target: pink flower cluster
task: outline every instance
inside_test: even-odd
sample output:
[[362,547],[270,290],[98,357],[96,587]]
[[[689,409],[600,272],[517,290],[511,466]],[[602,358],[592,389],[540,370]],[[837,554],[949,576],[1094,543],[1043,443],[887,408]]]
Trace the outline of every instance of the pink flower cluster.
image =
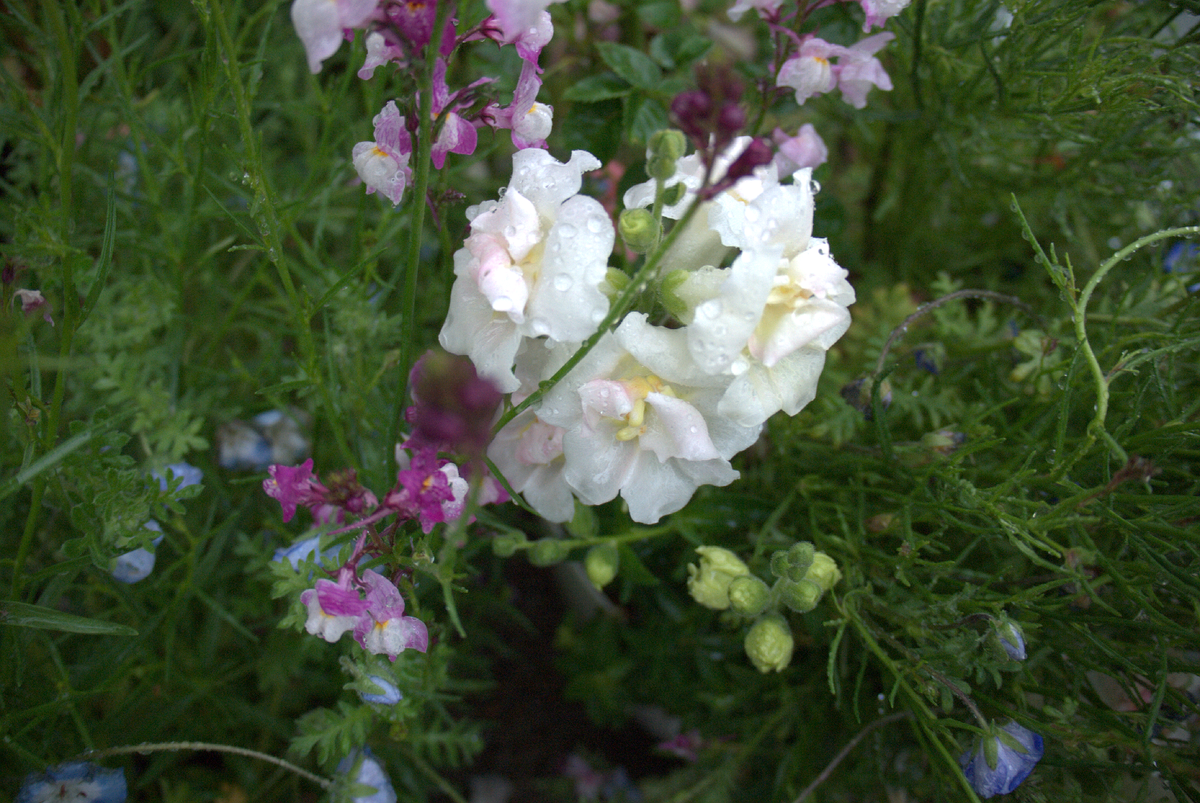
[[405,605],[396,586],[380,574],[368,570],[358,578],[354,569],[347,565],[339,571],[337,580],[318,580],[314,589],[305,590],[299,598],[309,611],[305,629],[311,634],[317,635],[331,643],[336,642],[346,631],[353,631],[355,640],[366,650],[374,654],[386,654],[393,662],[399,653],[409,648],[425,653],[430,642],[426,625],[417,618],[404,615]]
[[[867,94],[873,86],[887,91],[892,88],[890,78],[874,54],[894,38],[894,33],[884,32],[864,39],[849,47],[832,44],[812,35],[800,41],[799,51],[782,65],[777,78],[777,85],[795,89],[797,104],[802,104],[811,97],[838,88],[846,101],[856,108],[865,108]],[[830,59],[838,59],[836,64],[831,63]]]
[[[342,40],[353,40],[354,30],[365,30],[366,57],[358,77],[370,80],[377,68],[390,64],[403,71],[415,71],[422,64],[423,52],[435,35],[439,36],[431,97],[431,111],[436,127],[431,151],[434,167],[442,169],[447,153],[470,155],[477,147],[477,125],[510,130],[515,148],[543,147],[552,125],[552,108],[535,100],[542,85],[539,55],[553,35],[553,27],[545,6],[562,0],[487,0],[492,14],[470,30],[459,32],[456,19],[449,18],[440,34],[436,32],[437,0],[408,0],[399,4],[382,0],[294,0],[291,10],[293,24],[304,45],[312,73],[320,72],[324,60],[335,54]],[[412,179],[411,156],[414,148],[413,135],[419,127],[390,100],[374,119],[375,140],[358,143],[353,150],[353,163],[369,194],[379,192],[397,206]],[[494,80],[484,77],[453,93],[446,84],[447,60],[459,44],[480,39],[514,46],[524,63],[510,106],[504,107],[495,102],[487,103],[474,121],[458,114],[473,105],[475,89]],[[419,98],[413,98],[413,110],[420,107]]]

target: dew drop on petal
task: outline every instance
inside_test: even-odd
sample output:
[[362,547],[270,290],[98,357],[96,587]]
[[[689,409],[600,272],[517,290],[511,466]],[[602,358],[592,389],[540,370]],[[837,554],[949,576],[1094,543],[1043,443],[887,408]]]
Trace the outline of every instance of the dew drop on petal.
[[535,318],[531,320],[530,324],[532,331],[538,336],[549,334],[550,328],[546,320],[539,318]]
[[713,299],[700,305],[697,310],[703,317],[710,319],[715,319],[721,314],[722,306],[719,300]]
[[553,278],[553,287],[560,292],[566,292],[573,286],[573,280],[567,273],[560,273]]
[[562,238],[567,239],[574,237],[576,233],[576,229],[571,223],[563,223],[559,225],[558,229]]
[[590,217],[587,221],[587,227],[590,232],[595,233],[600,233],[604,226],[603,222],[597,217]]

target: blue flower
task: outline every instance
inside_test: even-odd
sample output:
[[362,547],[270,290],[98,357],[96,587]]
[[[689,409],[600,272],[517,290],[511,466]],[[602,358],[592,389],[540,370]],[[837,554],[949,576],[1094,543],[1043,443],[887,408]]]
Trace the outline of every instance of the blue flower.
[[982,743],[960,757],[960,765],[964,774],[971,786],[980,797],[987,798],[1012,792],[1027,778],[1044,753],[1042,736],[1010,720],[999,729],[1003,734],[995,732],[994,725],[992,734],[984,737]]
[[[124,553],[113,560],[111,574],[116,580],[129,584],[138,582],[146,578],[153,570],[156,560],[156,553],[144,548],[140,548]],[[143,528],[162,533],[161,527],[154,519],[143,524]],[[151,542],[157,547],[161,542],[164,536],[160,535]]]
[[396,803],[397,796],[388,777],[379,761],[369,749],[364,747],[362,751],[354,751],[340,762],[337,768],[338,775],[346,775],[352,772],[350,779],[352,784],[373,787],[374,793],[351,797],[353,803]]
[[167,465],[164,470],[170,474],[153,470],[152,475],[158,480],[161,492],[167,490],[169,476],[182,479],[179,488],[183,488],[199,484],[203,478],[203,470],[182,462]]
[[49,768],[43,773],[31,773],[27,775],[14,803],[52,803],[56,801],[70,801],[74,803],[123,803],[127,797],[127,788],[123,768],[110,770],[88,762],[68,762]]
[[1021,628],[1016,623],[1004,618],[995,623],[995,632],[999,640],[1000,645],[1012,661],[1023,661],[1026,657],[1026,647]]
[[379,694],[359,692],[360,698],[365,702],[387,705],[395,705],[404,697],[396,685],[377,675],[369,675],[368,679],[383,691]]

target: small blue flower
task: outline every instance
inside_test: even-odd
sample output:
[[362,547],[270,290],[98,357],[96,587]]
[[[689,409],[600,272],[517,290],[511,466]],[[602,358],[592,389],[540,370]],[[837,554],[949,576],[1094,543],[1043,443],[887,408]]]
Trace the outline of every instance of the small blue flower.
[[350,782],[371,787],[375,790],[373,794],[351,797],[353,803],[396,803],[397,796],[388,777],[380,763],[369,748],[364,747],[362,751],[355,751],[348,755],[338,764],[337,773],[343,775],[353,772]]
[[[1005,736],[996,733],[983,737],[983,743],[959,757],[962,770],[970,785],[982,799],[1012,792],[1027,778],[1043,755],[1044,751],[1043,739],[1040,735],[1012,721],[1000,726]],[[993,767],[987,754],[994,754],[995,762]]]
[[[156,553],[142,547],[125,553],[114,559],[111,571],[112,575],[116,580],[129,584],[138,582],[146,578],[153,570],[156,560]],[[162,533],[161,526],[155,520],[151,520],[143,525],[144,529]],[[162,541],[164,536],[160,535],[151,542],[156,548]]]
[[379,694],[359,692],[360,698],[365,702],[386,705],[396,705],[403,697],[397,686],[385,679],[377,675],[368,675],[368,679],[383,691]]
[[68,762],[49,768],[43,773],[31,773],[27,775],[14,803],[51,803],[55,801],[70,801],[74,803],[123,803],[127,797],[127,787],[123,768],[110,770],[88,762]]
[[161,492],[167,489],[169,476],[182,479],[179,488],[183,488],[199,484],[203,478],[203,470],[182,462],[180,463],[170,464],[165,467],[165,473],[153,470],[152,475],[158,480]]
[[1021,628],[1014,622],[1004,618],[996,622],[995,629],[1001,646],[1010,658],[1015,661],[1023,661],[1026,657],[1026,647]]

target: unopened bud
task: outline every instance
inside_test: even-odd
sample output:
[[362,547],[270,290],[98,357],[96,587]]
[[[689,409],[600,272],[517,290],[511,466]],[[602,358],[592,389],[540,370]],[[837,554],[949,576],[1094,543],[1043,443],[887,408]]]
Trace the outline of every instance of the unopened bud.
[[735,578],[731,583],[728,590],[728,598],[734,611],[745,616],[756,616],[763,612],[770,597],[770,589],[761,579],[753,575],[746,575]]
[[662,202],[664,206],[674,206],[682,201],[687,189],[686,185],[682,183],[677,183],[664,188],[662,195]]
[[492,551],[496,556],[505,558],[510,557],[516,553],[527,541],[525,534],[521,532],[507,532],[497,535],[492,541]]
[[719,547],[703,546],[696,549],[701,556],[700,566],[689,564],[688,569],[689,574],[688,587],[689,593],[700,604],[713,610],[724,610],[730,607],[729,586],[735,578],[750,574],[749,569],[738,557],[728,550]]
[[536,566],[545,567],[557,564],[565,560],[571,550],[570,545],[563,541],[551,538],[543,538],[534,543],[528,552],[529,561]]
[[679,292],[680,288],[688,281],[690,273],[686,270],[676,269],[666,274],[659,286],[659,296],[662,304],[676,319],[685,320],[689,312],[689,306]]
[[821,588],[822,592],[828,592],[841,578],[841,573],[835,561],[823,552],[816,552],[813,557],[812,562],[803,579],[816,583]]
[[[868,375],[854,380],[841,388],[840,394],[845,401],[860,412],[866,420],[871,420],[873,416],[873,407],[872,390],[874,378]],[[892,393],[890,383],[885,379],[880,384],[879,389],[881,406],[885,409],[889,406],[892,400]]]
[[788,608],[797,613],[807,613],[815,608],[824,592],[816,582],[809,580],[802,580],[798,582],[787,580],[780,580],[778,584],[780,599]]
[[618,226],[621,238],[628,247],[638,253],[645,253],[652,249],[658,242],[661,232],[661,227],[659,223],[649,211],[639,208],[624,210],[619,217]]
[[574,515],[570,522],[565,525],[566,530],[572,535],[578,538],[594,538],[599,530],[599,526],[594,509],[575,500]]
[[611,302],[630,284],[630,276],[626,273],[616,268],[609,267],[606,271],[604,282],[602,282],[599,288]]
[[1026,657],[1026,647],[1023,633],[1018,624],[1006,618],[994,622],[992,635],[1003,654],[1013,661],[1023,661]]
[[654,133],[651,137],[648,144],[648,150],[652,157],[658,157],[668,159],[674,162],[684,155],[686,148],[686,138],[682,132],[676,129],[664,129]]
[[611,542],[605,542],[591,547],[587,552],[584,563],[588,578],[597,589],[601,589],[609,584],[616,577],[619,567],[619,555],[617,545]]
[[647,163],[647,174],[652,178],[659,181],[665,181],[671,178],[675,175],[677,167],[676,160],[661,156],[653,156]]
[[744,649],[753,664],[760,672],[781,671],[790,664],[794,648],[794,640],[786,622],[781,616],[767,616],[755,623],[745,638]]

